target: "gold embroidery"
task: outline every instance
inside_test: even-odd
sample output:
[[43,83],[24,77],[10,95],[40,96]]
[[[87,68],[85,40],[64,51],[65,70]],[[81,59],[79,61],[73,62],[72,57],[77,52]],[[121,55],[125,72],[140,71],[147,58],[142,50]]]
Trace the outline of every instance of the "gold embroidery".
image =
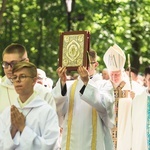
[[113,129],[112,130],[112,137],[114,145],[115,150],[117,149],[117,134],[118,120],[118,109],[119,99],[122,98],[127,98],[128,96],[128,90],[122,90],[123,86],[124,88],[125,82],[123,82],[125,81],[121,82],[119,86],[115,89],[114,90],[115,104],[115,116],[116,114],[115,119],[115,125]]
[[127,98],[128,96],[128,90],[114,90],[114,94],[115,98]]
[[[66,150],[69,150],[70,148],[71,131],[72,120],[73,114],[74,99],[76,84],[77,86],[77,79],[73,84],[71,89],[70,100],[69,105],[68,120],[68,126],[67,137],[66,146]],[[96,141],[97,135],[97,113],[95,109],[93,107],[92,112],[92,125],[93,129],[92,133],[91,148],[92,150],[96,150],[96,143],[97,139]]]
[[77,79],[73,84],[71,90],[70,98],[69,105],[68,120],[68,126],[67,137],[66,146],[66,150],[69,150],[70,149],[70,145],[71,131],[72,120],[73,114],[74,99],[75,90],[77,83]]
[[97,131],[97,113],[95,109],[93,107],[92,112],[92,125],[93,129],[92,140],[91,147],[92,145],[92,150],[96,150],[96,145]]

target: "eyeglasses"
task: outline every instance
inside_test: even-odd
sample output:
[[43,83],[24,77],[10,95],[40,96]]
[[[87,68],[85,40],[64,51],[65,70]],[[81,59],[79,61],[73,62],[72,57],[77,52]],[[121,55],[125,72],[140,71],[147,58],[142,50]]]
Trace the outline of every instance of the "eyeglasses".
[[94,61],[92,62],[89,63],[91,64],[95,64],[97,62]]
[[11,80],[12,83],[16,82],[17,80],[23,82],[21,81],[25,81],[26,78],[35,78],[31,76],[28,76],[23,74],[19,76],[12,76],[10,80]]
[[9,65],[12,69],[13,67],[16,63],[21,62],[27,59],[25,58],[19,61],[13,61],[9,63],[5,61],[2,62],[2,66],[4,69],[8,69]]
[[36,78],[39,80],[43,80],[43,78],[39,77]]
[[89,63],[89,67],[93,68],[95,63],[97,62],[94,61],[90,61]]

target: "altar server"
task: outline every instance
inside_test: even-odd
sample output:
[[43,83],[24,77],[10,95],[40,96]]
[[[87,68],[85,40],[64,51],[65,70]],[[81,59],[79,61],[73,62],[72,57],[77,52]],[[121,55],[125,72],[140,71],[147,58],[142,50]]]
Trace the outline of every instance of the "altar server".
[[[16,98],[18,95],[16,92],[12,83],[10,80],[10,79],[12,75],[12,68],[16,63],[24,61],[29,61],[29,60],[26,48],[22,45],[18,43],[13,43],[9,45],[4,49],[4,50],[2,54],[2,67],[4,70],[5,75],[2,78],[0,84],[0,114],[7,106],[11,106],[13,104],[16,99]],[[38,84],[35,84],[34,89],[37,93],[38,96],[39,94],[41,98],[45,100],[55,109],[56,109],[56,106],[54,98],[53,98],[51,93],[50,90],[40,84],[36,83]]]
[[132,127],[133,131],[132,136],[132,150],[150,150],[150,66],[146,67],[144,72],[145,76],[146,85],[147,87],[140,91],[138,95],[133,99],[132,114]]
[[59,135],[59,131],[58,120],[56,112],[47,102],[38,95],[36,93],[34,90],[34,85],[36,84],[37,76],[37,69],[35,65],[31,63],[27,62],[18,62],[13,68],[12,73],[11,80],[14,85],[15,89],[19,96],[17,97],[15,102],[14,105],[12,105],[8,107],[1,113],[0,118],[0,149],[3,150],[54,150]]
[[113,105],[114,101],[112,87],[111,83],[108,81],[104,81],[100,78],[95,77],[94,73],[97,65],[96,57],[92,57],[91,52],[89,52],[90,58],[90,64],[88,68],[82,66],[78,67],[78,72],[79,76],[77,80],[73,81],[67,81],[66,71],[66,67],[60,67],[56,70],[60,78],[53,90],[53,95],[56,101],[58,116],[65,116],[63,124],[62,140],[61,147],[62,150],[113,150],[113,146],[110,129],[113,127]]

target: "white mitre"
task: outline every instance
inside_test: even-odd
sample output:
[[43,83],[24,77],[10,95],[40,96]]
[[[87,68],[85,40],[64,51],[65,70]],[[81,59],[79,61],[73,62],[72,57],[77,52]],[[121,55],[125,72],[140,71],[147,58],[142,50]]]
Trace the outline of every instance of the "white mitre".
[[122,49],[116,44],[112,45],[114,46],[109,47],[109,48],[104,55],[103,59],[105,63],[105,64],[109,71],[115,71],[122,70],[124,67],[126,59],[126,57]]

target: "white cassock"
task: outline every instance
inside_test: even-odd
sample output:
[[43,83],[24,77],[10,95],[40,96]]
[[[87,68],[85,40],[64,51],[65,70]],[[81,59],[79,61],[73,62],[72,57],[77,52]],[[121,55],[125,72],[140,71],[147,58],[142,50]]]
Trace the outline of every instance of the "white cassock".
[[[62,141],[61,146],[62,150],[91,150],[93,146],[97,150],[112,150],[113,148],[110,130],[114,124],[113,119],[113,104],[114,102],[112,86],[110,82],[108,81],[92,81],[92,79],[90,79],[83,93],[83,96],[80,92],[81,88],[83,87],[83,83],[79,77],[76,85],[73,91],[72,91],[74,83],[76,82],[72,81],[68,81],[67,86],[67,95],[63,96],[61,94],[61,86],[60,81],[59,79],[56,85],[52,91],[56,102],[58,116],[65,116],[65,118],[63,122],[63,130]],[[72,101],[71,96],[73,93],[73,98],[74,100],[73,105],[70,105],[71,101]],[[72,111],[72,115],[70,117],[70,111],[70,107]],[[95,110],[96,114],[96,115],[93,114],[93,110]]]
[[[17,96],[18,98],[18,95],[15,90],[13,85],[9,79],[5,76],[1,79],[0,88],[0,113],[7,107],[15,103]],[[34,87],[34,91],[36,91],[37,95],[38,95],[43,99],[49,103],[47,104],[50,104],[56,111],[56,106],[54,98],[53,99],[51,92],[48,90],[49,89],[37,83]]]
[[22,133],[20,134],[19,130],[13,139],[11,137],[10,130],[11,126],[10,117],[10,107],[7,108],[1,113],[0,118],[0,150],[53,150],[56,143],[59,135],[59,131],[58,120],[56,112],[54,109],[38,96],[36,96],[32,101],[23,108],[21,108],[17,100],[14,104],[26,117],[26,124],[24,129]]
[[[133,130],[132,137],[132,150],[149,150],[150,148],[150,142],[148,145],[148,140],[150,137],[150,135],[148,135],[148,131],[150,130],[150,98],[149,96],[149,102],[148,100],[148,93],[147,93],[145,88],[143,88],[139,93],[133,100],[132,111],[132,126]],[[148,124],[149,122],[149,126]],[[150,96],[150,93],[149,95]]]

